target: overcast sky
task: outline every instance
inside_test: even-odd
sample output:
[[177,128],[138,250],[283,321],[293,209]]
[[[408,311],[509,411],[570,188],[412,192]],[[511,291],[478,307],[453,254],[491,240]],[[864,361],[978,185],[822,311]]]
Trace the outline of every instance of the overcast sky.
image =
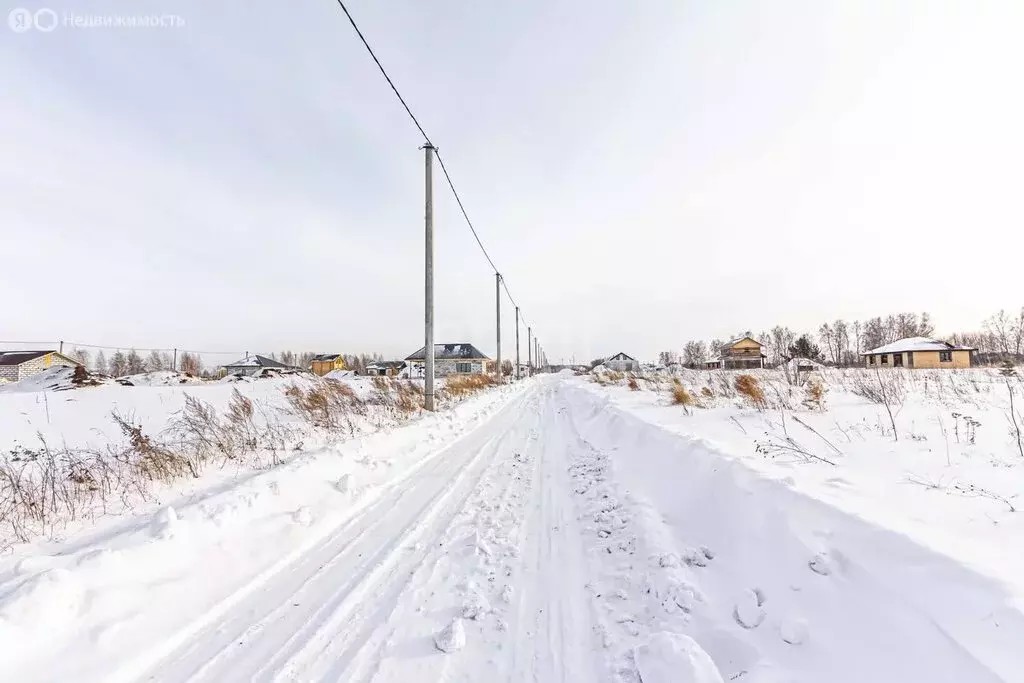
[[[620,351],[647,358],[686,342],[781,324],[812,331],[824,320],[928,309],[942,332],[975,327],[992,311],[1024,305],[1024,87],[1024,4],[1018,0],[643,0],[517,0],[349,0],[349,7],[444,157],[480,234],[552,358],[587,359]],[[423,161],[416,132],[333,0],[4,1],[4,16],[15,7],[107,15],[176,14],[185,22],[177,28],[74,28],[17,33],[0,24],[0,339],[66,339],[119,346],[254,350],[378,351],[401,357],[423,344]],[[494,352],[494,278],[445,187],[436,188],[437,341],[467,341]],[[505,300],[504,337],[511,343],[513,318]]]

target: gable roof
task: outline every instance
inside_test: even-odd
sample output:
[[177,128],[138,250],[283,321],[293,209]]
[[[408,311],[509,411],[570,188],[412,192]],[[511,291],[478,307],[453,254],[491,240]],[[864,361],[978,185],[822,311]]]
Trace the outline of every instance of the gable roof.
[[0,351],[0,366],[17,366],[44,356],[50,354],[54,354],[70,362],[80,365],[78,361],[55,350],[52,349],[48,350],[32,350]]
[[[489,359],[472,344],[464,343],[457,344],[434,344],[434,355],[435,359],[447,360],[452,359]],[[420,349],[406,357],[406,360],[425,360],[425,347],[421,347]]]
[[729,341],[723,345],[722,349],[730,348],[743,341],[750,341],[756,344],[760,347],[763,347],[763,344],[749,336],[743,336]]
[[251,355],[233,363],[228,364],[224,366],[225,368],[238,367],[287,368],[292,367],[272,359],[259,355]]
[[380,368],[400,368],[405,365],[405,361],[399,360],[397,361],[374,361],[366,365],[367,369],[375,367]]
[[49,350],[41,351],[6,351],[0,352],[0,366],[17,366],[55,351]]
[[333,361],[337,359],[343,355],[336,353],[334,354],[319,354],[315,355],[312,359],[314,361]]
[[623,360],[636,361],[636,359],[623,352],[620,352],[616,354],[605,359],[606,361],[615,360]]
[[957,346],[946,342],[925,337],[912,337],[893,342],[863,353],[860,355],[872,355],[921,351],[943,351],[962,350],[969,351],[975,349],[965,346]]

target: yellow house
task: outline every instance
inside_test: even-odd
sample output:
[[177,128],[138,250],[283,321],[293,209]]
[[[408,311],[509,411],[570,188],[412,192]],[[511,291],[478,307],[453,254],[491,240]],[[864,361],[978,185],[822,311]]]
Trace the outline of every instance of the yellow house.
[[321,354],[314,356],[311,366],[311,371],[318,376],[323,376],[334,370],[347,370],[342,354]]
[[913,337],[891,343],[861,354],[865,360],[865,367],[872,368],[906,367],[911,368],[971,368],[973,348],[953,345],[946,342],[923,337]]
[[763,368],[765,356],[762,345],[751,337],[744,337],[730,341],[719,349],[720,356],[707,362],[704,366],[708,369],[746,369]]

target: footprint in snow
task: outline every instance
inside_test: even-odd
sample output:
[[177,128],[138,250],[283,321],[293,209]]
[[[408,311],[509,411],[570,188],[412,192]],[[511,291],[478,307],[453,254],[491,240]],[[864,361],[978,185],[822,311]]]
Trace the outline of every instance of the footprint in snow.
[[829,576],[832,572],[832,568],[828,558],[822,554],[818,554],[808,562],[808,565],[811,570],[816,573],[823,576]]
[[809,631],[807,622],[803,619],[798,617],[789,617],[782,622],[779,627],[782,640],[788,644],[793,645],[799,645],[806,641]]
[[749,629],[757,628],[763,621],[766,615],[765,611],[762,607],[764,600],[764,595],[759,589],[743,591],[738,598],[734,606],[733,615],[736,622],[744,628]]

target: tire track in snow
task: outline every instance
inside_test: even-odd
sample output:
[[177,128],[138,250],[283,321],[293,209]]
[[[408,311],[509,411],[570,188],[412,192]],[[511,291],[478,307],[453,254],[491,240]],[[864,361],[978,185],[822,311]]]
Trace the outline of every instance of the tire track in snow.
[[[418,564],[416,547],[411,554],[406,547],[433,528],[430,522],[446,512],[455,513],[488,462],[498,451],[505,434],[490,427],[514,422],[529,393],[514,400],[472,432],[428,459],[334,531],[333,535],[262,580],[211,623],[203,623],[184,644],[151,671],[148,681],[215,681],[298,680],[296,672],[308,668],[303,658],[315,660],[332,648],[332,636],[358,635],[358,629],[345,628],[345,619],[363,617],[375,587],[408,578],[408,567]],[[317,652],[314,644],[327,644]],[[298,643],[300,634],[309,640]]]

